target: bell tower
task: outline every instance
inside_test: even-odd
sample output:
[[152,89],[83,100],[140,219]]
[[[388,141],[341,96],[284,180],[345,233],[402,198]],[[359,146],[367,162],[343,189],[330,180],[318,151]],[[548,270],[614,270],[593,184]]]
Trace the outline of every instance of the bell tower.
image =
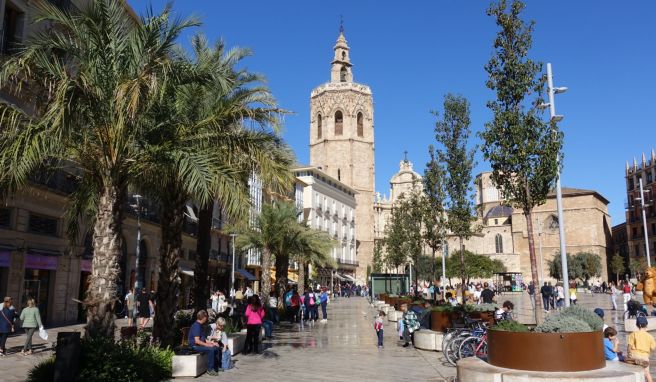
[[365,283],[367,265],[371,264],[373,255],[374,189],[375,181],[373,103],[371,90],[368,86],[354,82],[349,48],[342,26],[338,37],[333,49],[334,55],[331,65],[330,81],[312,89],[310,101],[311,116],[310,125],[310,165],[321,169],[328,174],[353,188],[357,191],[356,200],[357,204],[355,221],[356,243],[356,258],[359,264],[355,275],[361,283]]

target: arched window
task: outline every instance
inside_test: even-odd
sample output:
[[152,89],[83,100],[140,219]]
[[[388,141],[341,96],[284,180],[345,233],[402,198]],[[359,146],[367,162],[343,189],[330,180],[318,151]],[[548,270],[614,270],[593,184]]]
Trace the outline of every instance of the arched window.
[[346,82],[347,74],[347,70],[345,66],[342,66],[341,70],[340,71],[340,82]]
[[337,172],[338,181],[341,181],[341,169],[338,169]]
[[501,234],[497,234],[495,237],[495,252],[498,253],[503,253],[503,241],[502,236]]
[[322,137],[322,118],[321,114],[318,114],[317,119],[317,139],[321,139]]
[[357,114],[357,136],[359,137],[363,137],[363,115],[361,112]]
[[335,135],[342,135],[343,133],[343,115],[341,111],[337,111],[335,114]]
[[342,51],[342,60],[345,60],[346,58],[346,52],[344,51]]

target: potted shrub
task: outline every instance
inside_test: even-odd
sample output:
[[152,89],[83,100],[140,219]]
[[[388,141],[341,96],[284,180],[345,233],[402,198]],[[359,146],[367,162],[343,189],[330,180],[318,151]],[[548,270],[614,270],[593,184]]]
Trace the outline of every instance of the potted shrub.
[[520,324],[504,322],[490,328],[488,332],[488,362],[495,366],[513,369],[535,371],[561,371],[566,372],[585,371],[603,368],[606,364],[603,349],[603,335],[601,331],[604,322],[590,310],[577,306],[573,306],[562,311],[551,315],[531,332],[526,326]]
[[460,310],[458,307],[454,307],[450,305],[442,305],[431,308],[431,330],[440,332],[444,332],[448,329],[453,327],[453,324],[458,318]]
[[491,325],[493,325],[495,321],[494,318],[494,313],[497,308],[497,304],[491,303],[484,303],[480,304],[469,304],[464,306],[465,311],[470,318],[476,319],[480,319],[487,322]]

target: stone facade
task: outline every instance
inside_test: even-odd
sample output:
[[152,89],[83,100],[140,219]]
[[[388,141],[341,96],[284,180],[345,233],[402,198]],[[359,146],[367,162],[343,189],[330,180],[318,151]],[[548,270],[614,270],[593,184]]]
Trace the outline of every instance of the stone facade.
[[[652,266],[656,265],[656,207],[654,202],[656,199],[656,154],[653,149],[648,160],[643,153],[641,162],[639,163],[634,159],[631,167],[627,161],[625,175],[625,183],[627,192],[626,215],[626,233],[628,241],[628,254],[630,258],[646,258],[647,248],[648,246]],[[647,245],[645,245],[645,238],[643,226],[642,204],[640,200],[640,178],[642,180],[645,204],[645,215],[647,234]]]
[[318,168],[330,176],[356,190],[356,217],[357,257],[359,264],[356,274],[359,283],[365,283],[367,266],[371,264],[373,254],[374,226],[373,209],[375,177],[374,154],[374,134],[372,93],[368,86],[353,82],[349,49],[342,30],[334,47],[335,54],[331,69],[331,81],[319,86],[312,91],[310,99],[311,118],[310,125],[310,165]]

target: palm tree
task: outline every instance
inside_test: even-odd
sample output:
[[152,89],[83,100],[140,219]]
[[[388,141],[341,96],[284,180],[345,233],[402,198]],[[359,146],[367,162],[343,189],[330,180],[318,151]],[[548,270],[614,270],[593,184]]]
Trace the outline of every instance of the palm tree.
[[305,288],[306,274],[306,266],[310,264],[317,266],[330,267],[335,267],[334,261],[330,255],[332,249],[336,243],[327,232],[314,230],[303,224],[299,223],[297,228],[300,234],[296,236],[295,250],[290,259],[297,262],[299,267],[298,276],[298,287],[299,293],[303,292]]
[[[53,26],[36,33],[19,53],[6,61],[0,74],[0,85],[25,100],[32,110],[27,111],[2,101],[0,105],[0,123],[3,127],[0,143],[0,183],[4,192],[13,192],[25,184],[29,176],[45,163],[60,165],[66,160],[79,170],[79,189],[72,195],[69,217],[92,216],[94,257],[90,284],[85,303],[87,310],[87,335],[109,337],[114,336],[114,305],[117,296],[118,260],[121,256],[123,207],[128,188],[140,175],[134,165],[142,158],[143,148],[138,142],[158,127],[144,123],[142,116],[149,113],[166,82],[177,77],[170,60],[176,38],[185,28],[198,24],[194,21],[172,18],[168,6],[158,15],[150,15],[139,22],[129,17],[123,0],[94,0],[81,12],[74,15],[60,10],[46,2],[34,2],[39,15],[35,22]],[[30,92],[23,92],[23,83],[29,87]],[[75,227],[71,225],[70,235],[77,233]]]
[[[160,248],[160,276],[158,280],[158,302],[153,334],[163,346],[174,345],[173,317],[178,293],[178,263],[182,246],[182,232],[186,202],[193,200],[204,206],[218,198],[228,213],[237,218],[246,216],[250,208],[248,189],[245,180],[253,168],[273,170],[273,179],[291,184],[291,175],[285,162],[280,160],[276,152],[285,149],[284,145],[275,133],[262,130],[247,129],[241,121],[226,121],[223,115],[225,111],[222,105],[217,106],[215,95],[230,92],[236,79],[230,67],[225,67],[222,57],[223,47],[222,42],[213,50],[208,48],[203,38],[194,38],[195,60],[182,56],[174,62],[180,81],[170,81],[168,90],[153,110],[151,119],[153,124],[160,127],[156,135],[149,136],[143,145],[149,149],[140,163],[144,170],[144,184],[160,203],[162,240]],[[258,123],[277,122],[275,108],[268,108]],[[206,277],[207,264],[195,268]],[[197,303],[204,303],[207,296],[202,295]],[[261,99],[273,103],[272,99]]]

